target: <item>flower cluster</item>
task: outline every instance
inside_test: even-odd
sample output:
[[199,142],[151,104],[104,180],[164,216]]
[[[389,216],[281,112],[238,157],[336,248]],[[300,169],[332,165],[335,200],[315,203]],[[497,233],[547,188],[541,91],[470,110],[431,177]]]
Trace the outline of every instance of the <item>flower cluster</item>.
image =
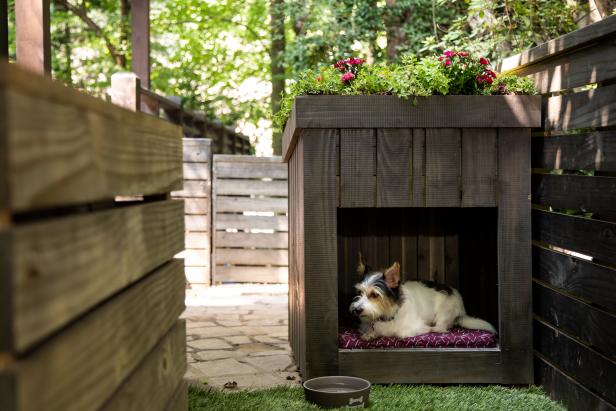
[[345,60],[340,60],[333,64],[333,67],[344,74],[341,77],[341,81],[346,84],[350,83],[356,77],[359,66],[365,63],[365,59],[355,58],[352,57]]
[[446,50],[438,59],[442,64],[450,81],[450,86],[454,87],[450,90],[451,94],[473,94],[490,86],[496,78],[496,73],[490,68],[491,64],[486,58],[473,56],[467,51]]

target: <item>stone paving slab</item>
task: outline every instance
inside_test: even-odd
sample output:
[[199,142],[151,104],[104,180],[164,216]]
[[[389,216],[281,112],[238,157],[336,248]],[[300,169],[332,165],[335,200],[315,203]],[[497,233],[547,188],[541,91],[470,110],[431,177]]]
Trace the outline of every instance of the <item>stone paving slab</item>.
[[300,381],[288,342],[288,289],[287,285],[240,285],[232,284],[194,290],[187,290],[186,310],[182,316],[187,322],[187,356],[188,368],[185,377],[190,384],[217,389],[224,389],[225,383],[236,381],[238,390],[264,388],[282,385],[297,385]]

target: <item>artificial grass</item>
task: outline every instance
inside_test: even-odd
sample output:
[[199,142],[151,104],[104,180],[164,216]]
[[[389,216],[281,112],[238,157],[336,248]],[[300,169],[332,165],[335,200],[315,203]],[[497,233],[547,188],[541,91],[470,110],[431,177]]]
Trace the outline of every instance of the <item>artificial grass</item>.
[[[444,387],[420,385],[416,386],[407,386],[394,385],[390,386],[375,386],[371,387],[369,410],[441,410],[445,411],[458,410],[522,410],[561,411],[566,409],[561,405],[549,399],[539,387],[521,388],[510,388],[499,386],[450,386]],[[190,387],[189,392],[189,411],[214,410],[248,410],[252,411],[259,410],[267,411],[276,410],[318,410],[318,406],[305,402],[302,387],[280,387],[263,390],[231,392],[222,392],[214,390],[206,390]]]

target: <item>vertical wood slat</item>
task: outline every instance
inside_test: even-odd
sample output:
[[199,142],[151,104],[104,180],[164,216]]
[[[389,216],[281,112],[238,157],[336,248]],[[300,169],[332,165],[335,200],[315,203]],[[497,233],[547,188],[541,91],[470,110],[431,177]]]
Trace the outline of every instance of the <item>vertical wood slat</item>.
[[412,129],[412,141],[413,145],[412,152],[413,156],[412,161],[412,207],[425,207],[425,176],[426,168],[425,164],[426,148],[426,133],[425,129]]
[[[340,201],[341,207],[374,207],[376,202],[376,183],[375,179],[376,171],[376,144],[375,131],[372,129],[340,129]],[[335,145],[333,152],[335,155]]]
[[530,129],[526,128],[517,129],[501,128],[498,132],[498,182],[499,186],[498,211],[498,266],[500,313],[500,340],[503,347],[513,347],[502,352],[503,363],[508,366],[523,380],[532,381],[532,352],[524,349],[532,339],[531,321],[532,317],[531,306],[531,229],[530,184]]
[[142,86],[146,89],[150,89],[150,21],[149,17],[150,9],[150,0],[131,0],[131,35],[132,57],[132,71],[140,78]]
[[496,206],[497,150],[497,129],[490,128],[474,129],[462,129],[462,192],[461,207],[492,207]]
[[460,129],[446,128],[426,129],[426,207],[456,207],[460,206],[461,145],[460,136]]
[[[304,130],[302,137],[304,153],[303,173],[304,177],[304,271],[305,324],[306,330],[306,362],[311,367],[302,375],[304,379],[325,375],[335,375],[338,371],[338,313],[337,248],[336,183],[335,138],[336,130],[328,129]],[[345,147],[341,137],[341,149]]]
[[377,207],[407,207],[411,205],[411,194],[412,152],[413,147],[411,129],[377,129]]
[[51,49],[50,26],[50,4],[49,0],[17,0],[15,6],[16,59],[18,64],[28,70],[41,75],[51,75]]

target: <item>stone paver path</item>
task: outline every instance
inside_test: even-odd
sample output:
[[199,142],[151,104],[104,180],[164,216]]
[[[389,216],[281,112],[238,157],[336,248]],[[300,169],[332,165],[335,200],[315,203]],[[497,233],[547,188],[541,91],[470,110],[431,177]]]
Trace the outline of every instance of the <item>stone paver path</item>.
[[187,320],[187,355],[188,367],[186,378],[193,385],[223,389],[225,384],[235,381],[238,389],[264,388],[280,385],[297,385],[300,379],[291,355],[288,339],[288,320],[287,297],[288,287],[284,285],[239,285],[234,284],[217,286],[199,290],[187,290],[186,304],[187,308],[182,317]]

